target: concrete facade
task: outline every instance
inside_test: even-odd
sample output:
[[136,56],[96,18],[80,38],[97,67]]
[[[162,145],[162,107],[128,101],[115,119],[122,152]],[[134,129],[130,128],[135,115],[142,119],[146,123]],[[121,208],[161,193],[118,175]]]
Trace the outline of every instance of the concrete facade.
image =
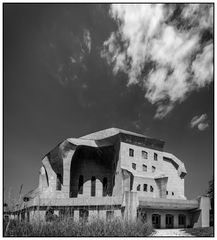
[[34,190],[26,194],[13,213],[14,218],[29,221],[46,221],[49,214],[56,217],[70,217],[76,220],[90,220],[96,218],[110,219],[114,217],[118,217],[124,220],[134,220],[138,218],[142,221],[147,222],[157,228],[165,228],[204,227],[209,226],[209,215],[210,203],[208,197],[202,196],[194,200],[187,200],[184,191],[184,178],[187,173],[183,162],[171,153],[164,152],[164,142],[160,140],[150,138],[143,135],[115,128],[110,128],[78,138],[69,138],[61,143],[47,154],[42,160],[42,166],[40,170],[38,187]]

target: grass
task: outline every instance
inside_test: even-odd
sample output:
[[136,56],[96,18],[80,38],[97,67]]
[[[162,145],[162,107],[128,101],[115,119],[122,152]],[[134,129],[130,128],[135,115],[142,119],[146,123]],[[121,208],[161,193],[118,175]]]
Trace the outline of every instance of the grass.
[[213,227],[206,227],[202,228],[203,227],[199,228],[193,228],[185,229],[186,232],[198,237],[212,237],[214,236]]
[[134,237],[149,236],[153,230],[151,226],[146,223],[142,223],[141,221],[129,222],[124,222],[120,219],[117,218],[106,222],[105,220],[95,219],[90,222],[75,222],[69,219],[58,220],[51,222],[45,223],[33,224],[25,222],[21,222],[14,220],[10,220],[10,223],[4,222],[4,236],[25,237],[59,237],[69,236],[78,237],[108,237],[106,236],[115,237]]

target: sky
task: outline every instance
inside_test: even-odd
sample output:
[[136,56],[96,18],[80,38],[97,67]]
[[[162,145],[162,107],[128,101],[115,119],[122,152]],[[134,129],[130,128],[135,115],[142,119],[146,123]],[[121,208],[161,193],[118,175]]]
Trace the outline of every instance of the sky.
[[185,193],[188,199],[192,199],[208,191],[208,182],[213,178],[214,104],[213,60],[213,4],[143,4],[137,5],[119,4],[15,4],[4,4],[3,61],[4,80],[3,85],[3,125],[4,135],[3,139],[4,163],[4,198],[8,201],[18,196],[19,192],[25,193],[37,187],[42,157],[59,143],[69,137],[78,137],[100,130],[112,127],[116,127],[142,134],[165,141],[165,151],[170,152],[184,162],[187,172],[185,179]]

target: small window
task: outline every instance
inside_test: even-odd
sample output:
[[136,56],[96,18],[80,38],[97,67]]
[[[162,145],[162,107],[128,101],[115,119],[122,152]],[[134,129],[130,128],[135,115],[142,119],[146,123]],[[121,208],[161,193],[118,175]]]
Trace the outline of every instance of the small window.
[[137,191],[140,191],[140,183],[137,187]]
[[132,167],[135,171],[136,169],[136,164],[134,163],[132,163]]
[[134,150],[130,148],[129,151],[129,156],[133,157],[134,155]]
[[157,161],[158,160],[158,156],[157,153],[154,153],[154,160]]
[[150,192],[153,192],[154,190],[152,186],[150,186]]
[[153,165],[152,168],[152,172],[155,172],[156,169]]
[[166,191],[166,195],[168,195],[168,191]]
[[143,191],[147,192],[147,184],[144,184],[143,187]]
[[147,159],[148,157],[148,153],[146,151],[142,151],[142,157],[143,159]]
[[103,196],[107,196],[107,194],[108,182],[106,177],[104,177],[103,180]]
[[143,171],[147,172],[147,166],[143,164]]
[[174,196],[174,192],[172,192],[173,197]]

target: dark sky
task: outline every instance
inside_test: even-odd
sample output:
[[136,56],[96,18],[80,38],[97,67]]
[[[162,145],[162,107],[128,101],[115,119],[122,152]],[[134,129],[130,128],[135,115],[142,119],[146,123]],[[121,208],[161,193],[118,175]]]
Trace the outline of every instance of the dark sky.
[[[69,137],[78,137],[99,130],[111,127],[116,127],[145,134],[165,141],[165,151],[171,152],[184,162],[188,173],[185,179],[185,191],[187,198],[191,199],[205,193],[208,188],[208,182],[213,176],[213,105],[214,97],[213,82],[189,93],[184,101],[177,103],[171,112],[161,119],[155,118],[156,106],[145,98],[145,89],[139,84],[128,85],[128,77],[126,73],[120,71],[115,75],[111,67],[101,55],[103,44],[118,27],[117,23],[109,14],[110,5],[90,4],[4,4],[4,83],[3,87],[4,95],[4,189],[5,199],[10,194],[16,196],[19,191],[21,184],[23,184],[23,193],[37,187],[39,170],[41,166],[42,157],[60,142]],[[190,123],[193,117],[202,115],[206,114],[207,128],[202,130],[196,127],[191,127]],[[92,41],[88,46],[88,39]]]

